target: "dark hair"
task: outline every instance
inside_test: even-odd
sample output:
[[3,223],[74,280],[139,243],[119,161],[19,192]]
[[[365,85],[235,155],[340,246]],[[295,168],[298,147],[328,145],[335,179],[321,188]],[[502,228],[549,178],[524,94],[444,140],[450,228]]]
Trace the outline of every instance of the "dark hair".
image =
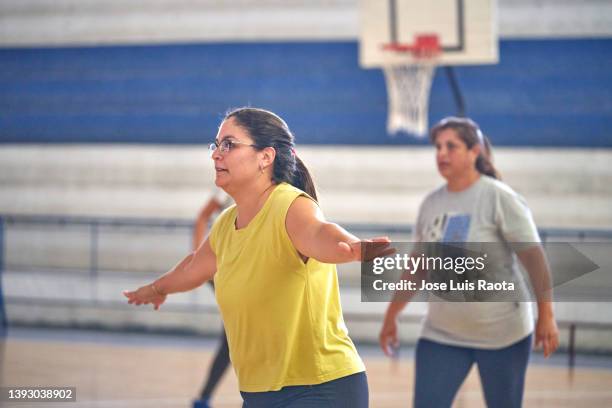
[[272,112],[262,109],[247,107],[243,107],[229,111],[225,116],[224,120],[233,118],[236,124],[246,130],[253,140],[256,149],[261,150],[267,147],[273,147],[276,152],[273,167],[272,182],[277,183],[286,182],[300,189],[310,195],[313,199],[317,200],[316,189],[312,178],[307,168],[295,152],[294,137],[284,120]]
[[434,144],[439,133],[444,130],[453,129],[470,150],[475,145],[481,145],[481,151],[476,160],[475,167],[478,172],[496,179],[501,180],[501,176],[494,166],[492,160],[492,146],[490,140],[482,132],[477,123],[468,118],[450,117],[446,117],[430,129],[430,141]]

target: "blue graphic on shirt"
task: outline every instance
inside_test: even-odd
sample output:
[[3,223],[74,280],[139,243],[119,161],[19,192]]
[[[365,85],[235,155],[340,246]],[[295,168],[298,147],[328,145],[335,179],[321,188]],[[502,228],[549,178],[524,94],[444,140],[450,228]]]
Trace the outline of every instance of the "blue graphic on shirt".
[[457,214],[455,215],[447,215],[446,223],[443,236],[440,242],[454,242],[454,243],[467,241],[471,219],[471,214]]

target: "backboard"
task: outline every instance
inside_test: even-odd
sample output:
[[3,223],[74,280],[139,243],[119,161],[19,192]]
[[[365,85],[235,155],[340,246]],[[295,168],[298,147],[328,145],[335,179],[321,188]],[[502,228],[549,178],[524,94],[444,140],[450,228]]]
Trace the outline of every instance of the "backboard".
[[496,0],[361,0],[360,65],[365,68],[382,67],[411,64],[415,57],[410,53],[385,50],[384,45],[395,44],[411,46],[419,36],[437,36],[440,46],[440,52],[435,61],[436,65],[492,64],[498,62],[498,44],[496,6]]

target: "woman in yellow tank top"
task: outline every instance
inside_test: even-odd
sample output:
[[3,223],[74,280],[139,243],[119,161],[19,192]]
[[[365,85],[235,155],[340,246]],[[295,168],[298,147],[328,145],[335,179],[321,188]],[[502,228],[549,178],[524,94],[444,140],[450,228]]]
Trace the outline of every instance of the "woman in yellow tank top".
[[[219,216],[208,237],[196,251],[186,257],[170,271],[149,285],[124,293],[131,305],[152,304],[157,310],[169,294],[191,290],[214,278],[217,299],[226,330],[232,363],[237,375],[241,392],[247,407],[344,407],[359,408],[368,406],[368,389],[364,366],[347,332],[342,315],[335,264],[361,260],[361,241],[337,225],[326,221],[318,207],[316,191],[308,170],[295,153],[293,136],[283,120],[272,112],[253,108],[240,108],[227,114],[210,149],[215,166],[215,183],[229,194],[236,203]],[[388,238],[373,238],[379,242],[388,242]]]

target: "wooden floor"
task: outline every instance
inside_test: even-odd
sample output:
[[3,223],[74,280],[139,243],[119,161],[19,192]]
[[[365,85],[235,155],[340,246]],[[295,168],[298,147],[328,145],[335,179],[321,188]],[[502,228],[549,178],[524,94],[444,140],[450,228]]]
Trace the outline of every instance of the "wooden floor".
[[[76,386],[77,403],[30,404],[20,403],[0,405],[19,408],[49,406],[55,407],[190,407],[192,397],[197,394],[214,350],[210,347],[201,347],[131,342],[127,344],[69,340],[10,338],[4,343],[2,380],[3,386]],[[612,369],[577,368],[571,376],[566,367],[531,364],[528,372],[524,407],[612,407]],[[365,359],[368,370],[371,408],[410,407],[413,376],[413,361],[407,357],[394,362],[373,353],[366,353]],[[229,370],[219,387],[213,401],[215,407],[239,407],[241,402],[234,373]],[[454,407],[484,407],[477,375],[473,370],[457,396]]]

